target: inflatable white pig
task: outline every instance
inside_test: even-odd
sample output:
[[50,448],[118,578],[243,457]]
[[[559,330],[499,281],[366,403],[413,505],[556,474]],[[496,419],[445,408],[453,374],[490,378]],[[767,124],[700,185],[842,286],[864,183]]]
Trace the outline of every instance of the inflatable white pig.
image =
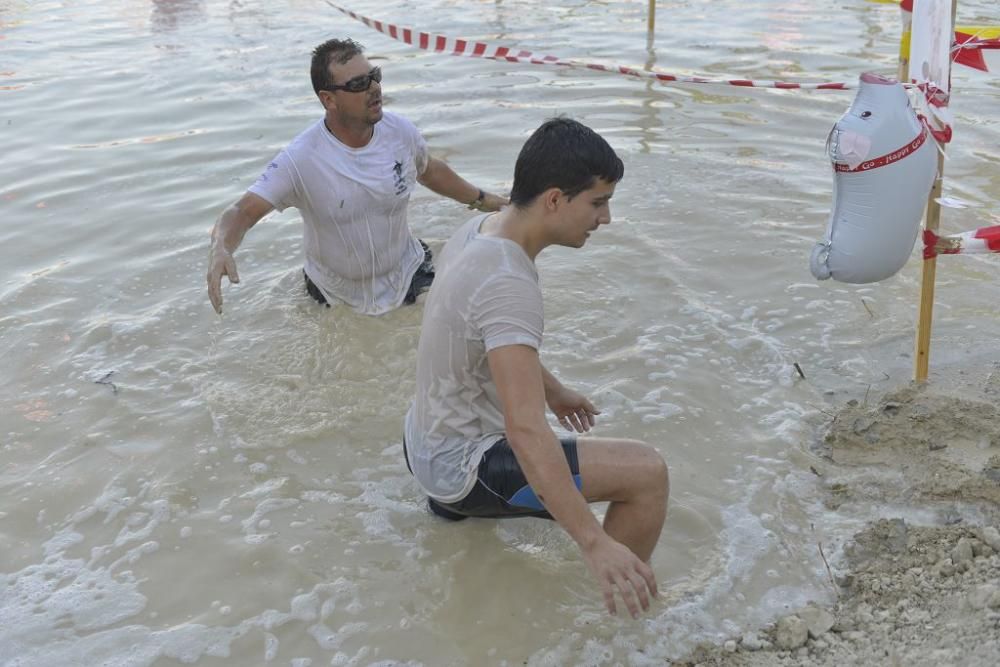
[[810,259],[810,270],[818,280],[831,278],[848,283],[870,283],[888,278],[900,270],[909,258],[920,227],[921,218],[937,169],[936,142],[914,112],[904,89],[897,81],[871,73],[861,74],[859,90],[851,106],[835,125],[828,140],[828,149],[834,168],[834,204],[824,241],[816,244]]

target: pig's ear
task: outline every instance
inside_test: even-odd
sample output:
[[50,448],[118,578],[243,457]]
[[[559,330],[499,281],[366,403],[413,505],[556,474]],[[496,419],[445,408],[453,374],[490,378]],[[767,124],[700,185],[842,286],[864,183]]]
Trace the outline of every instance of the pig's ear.
[[852,170],[866,160],[871,151],[871,140],[867,136],[847,130],[842,130],[838,133],[834,157],[835,161],[846,163]]
[[825,155],[831,155],[830,151],[831,145],[834,135],[837,130],[837,126],[835,123],[828,134],[825,144]]

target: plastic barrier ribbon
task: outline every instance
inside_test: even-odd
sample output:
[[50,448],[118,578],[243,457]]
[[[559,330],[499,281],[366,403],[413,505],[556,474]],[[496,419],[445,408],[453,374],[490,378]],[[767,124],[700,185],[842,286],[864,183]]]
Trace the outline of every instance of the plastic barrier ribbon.
[[973,27],[969,28],[956,28],[955,35],[955,41],[952,47],[952,59],[956,63],[986,72],[988,69],[982,51],[986,49],[1000,49],[1000,28],[992,28],[986,27],[978,28]]
[[997,225],[955,235],[941,236],[931,231],[923,230],[924,247],[923,255],[926,260],[941,254],[975,254],[1000,253],[1000,225]]
[[494,46],[487,43],[423,32],[366,17],[339,6],[328,0],[324,0],[329,6],[377,31],[393,39],[421,49],[458,56],[477,57],[492,60],[595,70],[654,80],[664,83],[686,83],[797,90],[845,90],[857,88],[857,84],[842,82],[799,83],[795,82],[736,79],[711,79],[700,77],[687,77],[626,67],[584,62],[502,46]]

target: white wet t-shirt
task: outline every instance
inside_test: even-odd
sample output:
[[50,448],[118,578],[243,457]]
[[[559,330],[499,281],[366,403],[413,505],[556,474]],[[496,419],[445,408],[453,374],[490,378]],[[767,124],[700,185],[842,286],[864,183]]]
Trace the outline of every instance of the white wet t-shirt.
[[280,211],[290,206],[299,209],[304,221],[305,271],[329,302],[338,298],[364,314],[381,314],[401,305],[412,278],[425,256],[419,241],[411,234],[407,222],[407,205],[417,177],[429,163],[426,144],[416,127],[406,119],[386,111],[375,127],[371,141],[361,149],[348,147],[331,134],[321,119],[296,137],[270,164],[249,189]]
[[405,431],[407,453],[414,476],[427,494],[443,502],[455,502],[465,497],[475,484],[477,469],[484,453],[504,435],[504,416],[487,360],[487,352],[501,346],[523,344],[539,350],[542,341],[544,318],[541,290],[535,265],[520,246],[513,241],[478,234],[484,216],[477,216],[458,229],[439,255],[435,282],[426,303],[417,354],[416,396],[406,416]]

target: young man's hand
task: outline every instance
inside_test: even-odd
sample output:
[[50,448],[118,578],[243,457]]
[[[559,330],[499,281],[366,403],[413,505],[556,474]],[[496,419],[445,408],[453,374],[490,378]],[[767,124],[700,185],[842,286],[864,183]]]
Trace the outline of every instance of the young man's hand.
[[568,430],[584,433],[590,430],[595,425],[595,416],[600,413],[588,399],[576,391],[560,386],[559,389],[546,393],[546,401],[550,410],[558,419],[561,425]]
[[632,617],[637,618],[640,612],[648,610],[651,597],[656,597],[658,593],[654,574],[649,565],[642,561],[627,547],[606,535],[605,535],[593,545],[583,549],[583,556],[588,567],[599,583],[608,612],[613,615],[617,614],[615,591],[619,594]]

